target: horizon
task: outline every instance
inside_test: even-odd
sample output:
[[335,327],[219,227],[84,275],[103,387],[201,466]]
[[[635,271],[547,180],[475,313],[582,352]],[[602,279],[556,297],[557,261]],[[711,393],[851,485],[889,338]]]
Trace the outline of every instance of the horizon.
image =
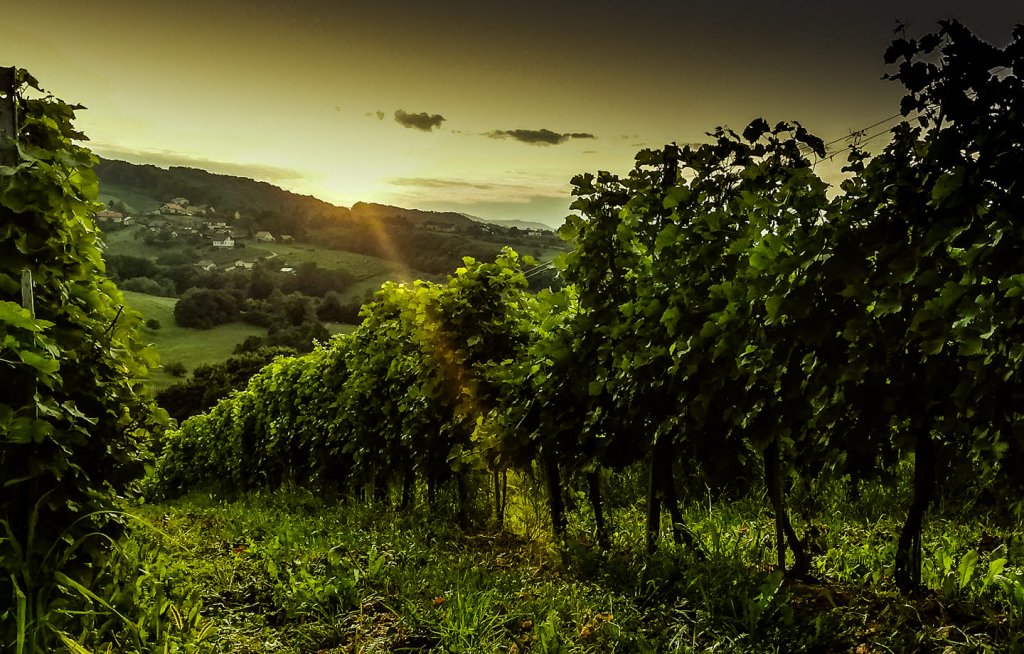
[[[27,68],[55,96],[90,108],[77,114],[76,124],[91,140],[85,144],[101,157],[164,167],[186,166],[265,182],[347,208],[359,201],[432,211],[465,213],[487,220],[525,220],[557,227],[569,212],[571,177],[598,170],[627,173],[638,149],[700,141],[719,124],[739,131],[752,119],[799,121],[813,133],[842,147],[850,133],[882,121],[869,135],[878,148],[899,108],[900,86],[883,80],[882,56],[899,19],[913,38],[935,30],[939,18],[955,18],[986,40],[1003,45],[1021,14],[996,3],[861,3],[855,7],[700,2],[684,7],[662,0],[635,7],[621,2],[542,4],[532,1],[495,9],[451,0],[427,6],[401,2],[383,7],[304,0],[285,8],[266,2],[217,1],[200,7],[139,6],[119,0],[103,0],[66,19],[53,0],[12,6],[0,20],[5,32],[4,64]],[[835,184],[841,162],[825,160],[817,172]]]

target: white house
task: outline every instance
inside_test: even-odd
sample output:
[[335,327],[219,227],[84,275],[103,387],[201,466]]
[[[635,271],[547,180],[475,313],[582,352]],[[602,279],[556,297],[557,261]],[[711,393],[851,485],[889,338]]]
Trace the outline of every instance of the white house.
[[234,248],[235,242],[229,233],[225,233],[214,234],[212,244],[214,247],[225,248]]
[[274,236],[268,231],[258,231],[255,235],[255,240],[262,242],[275,242]]

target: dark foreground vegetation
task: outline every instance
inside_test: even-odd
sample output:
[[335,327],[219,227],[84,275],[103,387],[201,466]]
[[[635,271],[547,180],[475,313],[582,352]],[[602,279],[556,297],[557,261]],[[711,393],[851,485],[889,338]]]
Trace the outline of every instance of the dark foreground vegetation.
[[[876,156],[851,146],[845,182],[832,194],[813,170],[826,145],[797,123],[754,121],[741,133],[716,129],[706,145],[641,151],[630,175],[588,174],[573,179],[577,201],[560,234],[570,248],[558,266],[564,289],[532,293],[519,255],[508,249],[492,262],[466,261],[443,283],[386,284],[362,310],[360,327],[298,356],[277,358],[208,412],[171,424],[146,396],[139,322],[104,273],[88,211],[96,205],[90,153],[70,143],[72,108],[51,98],[19,98],[21,150],[0,179],[5,234],[0,281],[4,359],[0,588],[0,644],[17,652],[68,651],[780,651],[1020,651],[1024,594],[1021,526],[1024,323],[1024,204],[1018,184],[1024,164],[1024,27],[1003,50],[983,43],[951,21],[920,40],[897,39],[885,55],[907,92],[891,142]],[[22,269],[34,274],[35,303],[15,301]],[[21,86],[38,86],[20,70]]]

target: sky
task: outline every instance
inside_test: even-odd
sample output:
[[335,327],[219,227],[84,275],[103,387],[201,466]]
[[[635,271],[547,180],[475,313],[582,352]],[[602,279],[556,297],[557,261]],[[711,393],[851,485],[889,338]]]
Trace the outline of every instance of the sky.
[[[341,0],[181,0],[177,2],[35,0],[7,3],[0,17],[0,65],[26,68],[55,96],[87,106],[76,120],[99,156],[164,166],[182,165],[259,179],[346,206],[361,200],[421,209],[458,211],[490,219],[525,219],[559,225],[568,211],[573,175],[600,170],[626,173],[638,149],[699,141],[719,124],[739,131],[753,119],[796,120],[829,142],[895,115],[902,92],[894,82],[884,81],[883,53],[899,20],[913,37],[935,30],[937,20],[956,17],[987,41],[1004,45],[1014,24],[1024,22],[1024,5],[1009,2],[877,1],[762,2],[635,0],[464,2],[454,0],[369,2]],[[820,169],[825,179],[837,179],[839,163],[826,161]],[[880,144],[891,121],[868,131]]]

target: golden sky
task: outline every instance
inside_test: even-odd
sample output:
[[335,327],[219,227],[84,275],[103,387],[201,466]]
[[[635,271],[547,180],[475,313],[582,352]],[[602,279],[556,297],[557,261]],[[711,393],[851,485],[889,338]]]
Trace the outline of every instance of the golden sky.
[[568,210],[571,176],[591,170],[627,171],[638,148],[699,141],[718,124],[740,129],[755,117],[799,121],[828,142],[897,113],[900,89],[883,80],[882,55],[898,18],[916,36],[932,30],[939,18],[957,17],[984,38],[1002,45],[1024,13],[1005,2],[889,2],[841,0],[767,3],[648,0],[572,2],[522,0],[512,3],[454,2],[387,2],[226,0],[162,2],[35,0],[7,3],[0,17],[0,64],[27,68],[54,95],[89,107],[77,119],[99,155],[161,165],[187,165],[260,179],[347,206],[359,200],[426,209],[461,211],[488,218],[521,218],[559,224]]

